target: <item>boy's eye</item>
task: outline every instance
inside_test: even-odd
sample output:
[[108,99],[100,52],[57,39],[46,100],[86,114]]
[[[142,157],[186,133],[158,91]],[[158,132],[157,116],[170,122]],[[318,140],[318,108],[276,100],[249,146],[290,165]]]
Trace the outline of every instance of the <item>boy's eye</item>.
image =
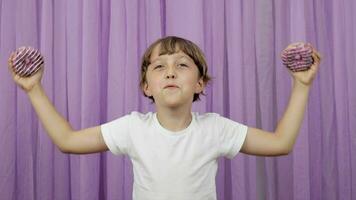
[[187,65],[183,63],[179,64],[179,66],[187,67]]
[[156,69],[163,67],[162,65],[157,65],[153,68]]

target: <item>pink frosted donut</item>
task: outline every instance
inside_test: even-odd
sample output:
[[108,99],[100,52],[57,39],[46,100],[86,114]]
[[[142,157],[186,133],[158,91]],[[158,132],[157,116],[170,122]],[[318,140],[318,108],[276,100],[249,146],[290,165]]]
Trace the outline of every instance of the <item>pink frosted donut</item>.
[[291,45],[283,51],[281,56],[282,58],[283,64],[289,69],[294,72],[303,71],[308,70],[314,62],[312,55],[313,50],[312,46],[308,43],[304,43],[300,42],[299,43],[295,43]]
[[22,77],[29,77],[36,73],[39,69],[40,70],[44,61],[43,57],[38,50],[31,47],[19,47],[15,52],[15,54],[12,59],[13,67],[14,72],[18,75]]

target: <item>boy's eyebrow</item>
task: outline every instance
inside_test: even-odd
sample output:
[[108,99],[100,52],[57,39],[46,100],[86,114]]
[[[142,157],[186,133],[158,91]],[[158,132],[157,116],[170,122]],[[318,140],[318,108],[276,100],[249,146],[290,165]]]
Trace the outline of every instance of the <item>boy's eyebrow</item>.
[[[184,55],[181,55],[176,59],[180,59],[185,58],[189,60],[189,61],[193,61],[192,60],[189,56]],[[156,61],[161,59],[160,55],[159,57],[152,61],[151,63],[157,62]],[[168,54],[163,54],[166,55]]]
[[185,58],[189,60],[193,60],[189,57],[190,56],[182,55],[177,59]]

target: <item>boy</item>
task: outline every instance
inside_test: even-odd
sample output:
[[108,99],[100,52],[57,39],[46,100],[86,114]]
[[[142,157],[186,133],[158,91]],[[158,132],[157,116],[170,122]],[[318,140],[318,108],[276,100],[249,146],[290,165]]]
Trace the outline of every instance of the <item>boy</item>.
[[307,71],[292,73],[294,82],[290,101],[287,108],[274,133],[270,133],[262,130],[246,126],[213,113],[200,114],[191,112],[192,103],[198,100],[210,78],[207,72],[207,66],[202,52],[193,42],[177,37],[166,37],[158,40],[147,49],[143,57],[141,68],[141,80],[140,85],[144,95],[148,97],[155,103],[156,113],[145,113],[133,112],[108,123],[98,126],[77,131],[73,130],[70,125],[56,110],[45,94],[40,82],[43,70],[28,78],[21,78],[12,72],[12,63],[9,61],[10,70],[16,83],[27,93],[34,108],[50,137],[62,152],[80,154],[100,152],[109,150],[115,154],[128,154],[133,164],[134,178],[133,199],[158,199],[183,200],[187,199],[202,200],[216,199],[215,180],[217,169],[217,157],[222,156],[233,158],[239,151],[247,154],[263,156],[270,156],[285,155],[291,152],[301,125],[310,88],[319,66],[320,60],[317,52],[313,51],[314,65]]

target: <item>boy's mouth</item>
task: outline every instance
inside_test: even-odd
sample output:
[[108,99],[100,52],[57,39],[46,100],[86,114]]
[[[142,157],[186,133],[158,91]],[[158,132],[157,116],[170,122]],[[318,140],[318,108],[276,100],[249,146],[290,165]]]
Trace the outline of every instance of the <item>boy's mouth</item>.
[[174,88],[178,88],[178,86],[173,84],[169,84],[165,86],[164,89]]

